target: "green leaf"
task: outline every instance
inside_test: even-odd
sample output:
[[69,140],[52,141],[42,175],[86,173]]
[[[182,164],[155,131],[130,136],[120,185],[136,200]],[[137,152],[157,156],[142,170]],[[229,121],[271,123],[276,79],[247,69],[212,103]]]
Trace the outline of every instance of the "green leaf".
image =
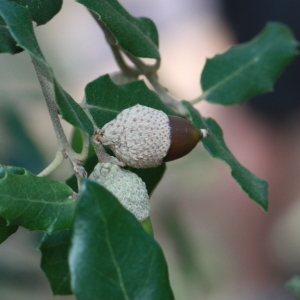
[[7,225],[7,221],[4,218],[0,217],[0,243],[4,242],[8,237],[17,231],[18,227],[17,225]]
[[159,246],[143,229],[141,225],[132,214],[122,207],[114,196],[97,183],[84,180],[72,229],[72,244],[69,257],[69,263],[71,274],[71,283],[72,289],[78,300],[95,299],[150,299],[161,300],[174,299],[168,280],[167,266],[162,252]]
[[100,129],[103,125],[115,118],[121,111],[129,107],[139,104],[161,110],[170,115],[175,114],[167,106],[163,104],[155,93],[147,88],[143,81],[137,81],[121,85],[114,84],[108,75],[104,75],[91,82],[87,85],[85,90],[86,98],[86,106],[89,110],[95,122]]
[[203,140],[203,145],[212,156],[222,160],[230,166],[232,176],[246,193],[252,199],[262,207],[266,212],[268,208],[268,186],[267,182],[260,178],[256,176],[238,162],[227,147],[223,138],[223,134],[221,129],[217,123],[213,119],[209,118],[203,118],[198,111],[191,106],[188,102],[183,102],[183,103],[189,111],[193,122],[198,128],[208,128],[211,135]]
[[[0,216],[0,243],[1,243],[6,240],[9,236],[16,232],[18,228],[18,225],[9,225],[6,219]],[[13,174],[23,174],[23,172],[24,172],[22,168],[9,166],[4,166],[0,165],[0,177],[1,179],[1,175],[5,172]]]
[[30,13],[28,9],[17,4],[6,0],[0,0],[0,15],[3,19],[6,25],[5,26],[9,31],[14,40],[16,41],[18,46],[20,46],[24,49],[28,50],[32,55],[41,60],[44,61],[44,59],[35,37],[32,25],[31,17]]
[[285,285],[295,296],[298,299],[300,299],[300,275],[295,275],[289,280],[288,281]]
[[94,127],[92,123],[87,115],[79,104],[73,100],[73,98],[59,86],[55,79],[54,82],[54,87],[56,98],[57,103],[61,113],[62,117],[75,127],[80,128],[87,132],[90,136],[94,133]]
[[7,173],[19,175],[23,175],[24,173],[24,168],[12,166],[8,166],[0,165],[0,180],[5,172],[6,173]]
[[70,230],[62,230],[50,235],[45,234],[45,235],[39,248],[42,254],[41,259],[41,267],[45,273],[51,286],[52,292],[55,295],[68,295],[72,294],[70,286],[70,273],[68,263],[68,256],[70,244]]
[[285,68],[297,54],[297,48],[298,44],[289,28],[279,23],[269,23],[261,33],[251,41],[247,43],[233,47],[223,54],[219,55],[207,60],[201,76],[201,84],[203,92],[203,96],[208,102],[226,105],[240,104],[248,99],[264,92],[272,91],[274,82],[278,78]]
[[33,21],[34,21],[38,24],[36,25],[41,25],[46,23],[52,19],[60,10],[62,6],[62,0],[9,0],[11,1],[28,8],[30,12]]
[[65,184],[50,179],[45,177],[39,177],[35,176],[25,169],[1,166],[0,169],[0,187],[1,191],[0,198],[0,215],[6,219],[12,224],[22,226],[30,230],[42,230],[51,233],[61,229],[70,228],[73,217],[76,204],[76,200],[72,196],[72,190]]
[[0,21],[0,53],[8,53],[15,54],[20,52],[24,50],[23,49],[17,46],[15,41],[9,32],[9,31],[5,26],[5,22],[3,26]]
[[10,33],[19,46],[28,51],[32,57],[33,62],[35,67],[42,76],[52,83],[55,89],[55,94],[57,103],[63,117],[71,124],[87,132],[91,135],[93,132],[93,126],[82,108],[60,87],[55,78],[52,70],[50,66],[46,61],[42,53],[38,44],[33,30],[30,13],[28,9],[17,4],[6,0],[1,0],[0,5],[0,14],[3,18]]
[[[13,2],[20,5],[28,8],[30,12],[31,18],[33,20],[39,25],[44,24],[50,20],[56,13],[58,13],[61,8],[62,4],[62,0],[12,0],[8,1],[2,0],[1,1],[0,5],[7,6],[11,7],[10,14],[19,14],[18,5],[11,5],[6,2]],[[15,54],[24,50],[18,46],[15,40],[10,33],[6,26],[5,22],[0,15],[0,53],[8,53]]]
[[149,18],[136,18],[132,16],[115,0],[76,0],[98,15],[100,20],[101,20],[115,38],[118,45],[135,56],[158,59],[160,58],[158,50],[158,33],[154,23]]

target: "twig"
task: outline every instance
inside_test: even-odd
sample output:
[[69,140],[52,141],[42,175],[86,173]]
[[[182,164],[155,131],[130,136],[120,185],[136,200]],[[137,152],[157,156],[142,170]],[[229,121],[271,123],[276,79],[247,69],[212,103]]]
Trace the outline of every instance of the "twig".
[[89,137],[86,133],[81,130],[82,140],[82,148],[81,153],[77,153],[76,158],[78,160],[83,161],[88,157],[90,141],[89,143]]
[[94,19],[100,27],[104,33],[106,40],[110,47],[117,63],[120,68],[125,75],[136,77],[141,74],[135,69],[127,65],[122,56],[119,46],[116,45],[116,41],[112,34],[111,33],[105,25],[99,18],[99,16],[95,13],[93,11],[89,10],[89,11]]
[[166,89],[159,83],[157,74],[155,68],[159,68],[159,64],[153,65],[155,66],[150,66],[146,65],[143,61],[138,58],[127,52],[125,52],[125,53],[129,59],[133,62],[139,71],[145,76],[152,86],[162,101],[163,102],[176,112],[182,116],[186,117],[190,115],[189,114],[187,110],[182,104],[179,100],[176,99],[168,93]]
[[[157,79],[158,79],[157,73],[156,73],[160,66],[160,60],[156,60],[156,63],[153,65],[148,65],[139,59],[118,46],[114,37],[102,21],[100,20],[98,15],[91,11],[89,11],[95,20],[104,32],[106,39],[111,49],[117,63],[124,74],[130,76],[138,77],[138,75],[142,74],[145,76],[159,96],[162,102],[169,106],[173,110],[186,118],[189,114],[186,108],[179,101],[169,94],[165,88],[161,86]],[[127,65],[122,56],[121,51],[132,61],[136,68],[132,68]]]
[[203,93],[201,95],[194,99],[189,101],[192,105],[194,105],[200,102],[205,99],[206,95],[207,94]]
[[72,163],[75,174],[78,180],[81,178],[86,176],[85,170],[81,165],[82,161],[86,158],[87,154],[86,145],[86,140],[85,140],[83,149],[82,153],[78,154],[73,150],[68,141],[65,134],[60,121],[53,91],[53,87],[51,82],[40,72],[39,63],[33,56],[32,61],[35,68],[36,72],[46,103],[53,126],[56,136],[58,145],[58,149],[56,155],[54,159],[38,176],[46,176],[56,169],[62,164],[64,159],[69,158]]
[[53,161],[41,172],[36,176],[43,177],[41,176],[46,176],[56,169],[62,164],[64,160],[64,155],[63,157],[62,151],[57,151],[56,155]]

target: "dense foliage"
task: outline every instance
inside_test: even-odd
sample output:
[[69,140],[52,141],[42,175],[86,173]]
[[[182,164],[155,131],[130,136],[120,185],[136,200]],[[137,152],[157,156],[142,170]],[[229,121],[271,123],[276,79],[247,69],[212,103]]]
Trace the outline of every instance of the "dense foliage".
[[[41,266],[49,280],[54,295],[75,294],[77,299],[174,299],[169,282],[167,265],[161,248],[151,235],[147,234],[132,214],[123,208],[115,197],[102,186],[85,178],[98,161],[89,142],[96,126],[100,128],[124,109],[139,103],[163,111],[169,115],[179,115],[189,119],[199,128],[208,128],[211,136],[203,140],[204,146],[211,155],[224,161],[229,165],[233,177],[250,198],[267,211],[268,207],[267,182],[253,174],[239,163],[226,146],[221,128],[214,119],[203,117],[192,105],[202,100],[223,105],[239,104],[258,94],[271,91],[275,81],[296,55],[298,45],[291,32],[284,24],[270,23],[251,42],[233,47],[225,53],[207,60],[200,79],[203,94],[193,101],[178,102],[170,96],[157,80],[156,73],[160,64],[158,33],[155,25],[150,19],[133,17],[115,0],[76,0],[89,10],[104,32],[114,56],[120,67],[120,74],[128,83],[118,84],[106,74],[89,83],[85,90],[85,101],[79,104],[66,92],[57,80],[54,72],[41,51],[35,35],[32,20],[38,25],[46,24],[58,13],[62,5],[62,0],[0,0],[0,52],[15,54],[26,50],[30,55],[43,91],[58,140],[59,148],[54,162],[40,174],[36,175],[18,166],[0,166],[0,242],[3,242],[21,226],[31,230],[41,230],[45,232],[40,248],[42,255]],[[82,152],[77,154],[68,143],[60,125],[58,110],[61,117],[82,132],[82,138],[73,136],[81,144]],[[62,162],[66,156],[70,159],[74,168],[74,175],[65,183],[52,180],[46,176]],[[144,181],[150,194],[162,178],[166,168],[164,164],[156,169],[134,170]],[[150,90],[144,82],[135,79],[142,73],[155,91]],[[153,65],[148,65],[140,58],[152,58],[157,62]],[[129,67],[121,56],[126,55],[136,67]]]

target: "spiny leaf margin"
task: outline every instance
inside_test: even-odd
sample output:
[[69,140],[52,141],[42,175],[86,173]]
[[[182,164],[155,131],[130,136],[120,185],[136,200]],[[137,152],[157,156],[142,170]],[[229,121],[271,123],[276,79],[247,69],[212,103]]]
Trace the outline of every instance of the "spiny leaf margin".
[[204,146],[211,156],[219,159],[224,161],[230,167],[232,176],[237,182],[241,188],[241,189],[245,191],[247,195],[263,208],[266,212],[268,209],[268,185],[266,181],[258,177],[252,173],[238,162],[226,145],[224,140],[222,131],[219,125],[211,118],[203,118],[200,114],[190,103],[183,101],[183,105],[187,108],[190,114],[193,123],[199,128],[206,128],[209,130],[210,136],[202,140]]
[[0,216],[0,244],[4,242],[7,238],[16,232],[18,228],[18,225],[8,225],[6,219]]
[[15,167],[10,167],[0,166],[0,187],[1,191],[0,198],[0,215],[7,220],[9,224],[21,226],[31,230],[42,230],[48,233],[52,233],[61,229],[70,228],[72,222],[77,201],[73,196],[73,191],[66,184],[52,180],[46,177],[39,177],[34,175],[26,169]]
[[223,105],[234,105],[239,104],[259,94],[272,91],[274,83],[284,70],[289,63],[295,58],[298,53],[297,48],[299,44],[295,39],[290,29],[282,24],[274,22],[267,24],[260,34],[258,35],[250,42],[232,47],[224,53],[207,60],[201,75],[201,85],[203,92],[202,98],[206,99],[208,102]]
[[69,269],[68,260],[68,255],[70,246],[70,242],[71,238],[70,230],[61,230],[49,235],[45,234],[39,248],[41,252],[41,267],[47,277],[50,284],[53,295],[69,295],[73,294],[70,284],[71,277]]
[[155,24],[150,19],[142,17],[143,18],[136,18],[132,16],[122,7],[118,1],[114,0],[75,0],[85,6],[90,10],[97,14],[99,18],[112,34],[116,40],[116,44],[120,46],[125,50],[135,56],[149,58],[160,59],[158,48],[158,33]]
[[[36,0],[10,0],[10,2],[13,2],[21,6],[26,7],[29,9],[32,20],[36,22],[37,25],[41,25],[46,23],[52,19],[60,10],[62,5],[62,0],[42,0],[44,1]],[[0,14],[0,53],[8,53],[15,54],[24,50],[21,47],[17,46],[16,42],[6,27],[3,19]],[[13,7],[12,5],[11,13],[14,13]]]

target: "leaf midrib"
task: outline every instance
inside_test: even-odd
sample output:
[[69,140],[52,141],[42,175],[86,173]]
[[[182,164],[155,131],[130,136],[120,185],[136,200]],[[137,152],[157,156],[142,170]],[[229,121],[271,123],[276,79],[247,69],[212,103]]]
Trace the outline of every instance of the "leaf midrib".
[[227,76],[216,84],[207,90],[203,93],[203,98],[207,98],[212,92],[220,87],[220,86],[225,84],[233,78],[237,76],[239,76],[237,75],[253,65],[258,61],[259,61],[262,56],[265,55],[268,49],[274,46],[272,45],[277,43],[271,43],[273,44],[266,45],[264,49],[250,60],[249,62],[239,68],[228,76]]
[[111,258],[116,270],[119,282],[120,287],[123,293],[124,297],[125,300],[130,300],[126,290],[125,285],[121,271],[121,269],[117,261],[114,253],[113,248],[111,244],[109,236],[109,232],[106,219],[103,215],[101,210],[102,209],[98,207],[98,211],[104,225],[105,233],[105,239]]

